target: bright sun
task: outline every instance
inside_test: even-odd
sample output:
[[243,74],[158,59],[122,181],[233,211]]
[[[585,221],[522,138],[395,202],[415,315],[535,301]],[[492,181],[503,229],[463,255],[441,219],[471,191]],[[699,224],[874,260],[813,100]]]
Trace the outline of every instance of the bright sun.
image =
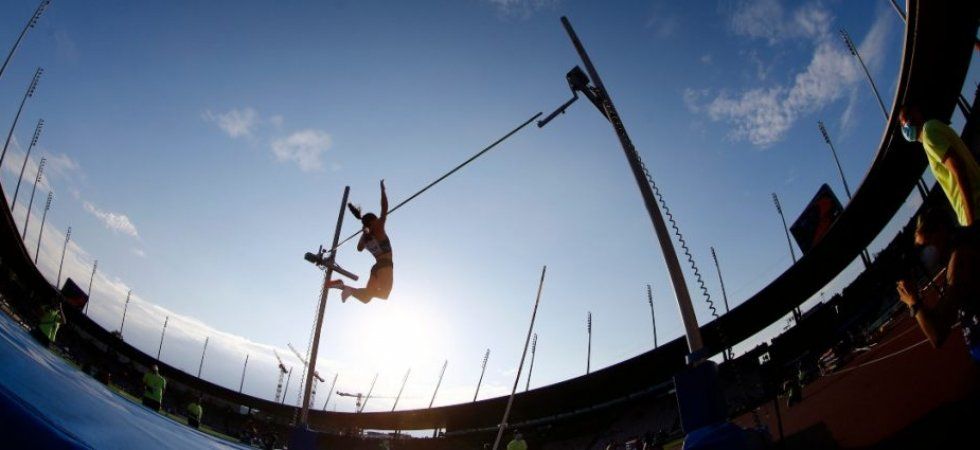
[[403,370],[413,364],[439,357],[434,347],[440,342],[436,333],[441,327],[435,326],[438,319],[397,305],[389,304],[372,312],[372,319],[366,329],[362,329],[360,347],[366,354],[366,359],[371,360],[381,370]]

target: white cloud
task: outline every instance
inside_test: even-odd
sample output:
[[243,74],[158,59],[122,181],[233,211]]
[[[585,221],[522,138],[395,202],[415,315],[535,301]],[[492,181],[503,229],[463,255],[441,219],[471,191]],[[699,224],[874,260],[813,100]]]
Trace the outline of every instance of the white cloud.
[[274,154],[279,161],[295,161],[302,171],[307,172],[320,170],[323,166],[322,153],[331,147],[332,139],[327,133],[317,130],[308,129],[296,132],[286,138],[274,140],[271,145]]
[[206,111],[203,115],[204,120],[215,123],[226,133],[232,138],[245,137],[251,136],[254,129],[260,122],[258,114],[254,109],[247,107],[243,109],[233,109],[225,113],[214,114],[210,110]]
[[546,8],[553,9],[559,4],[561,0],[485,0],[489,3],[494,6],[500,15],[506,17],[512,17],[522,19],[528,19],[535,12]]
[[709,65],[713,62],[713,58],[711,54],[705,54],[701,56],[700,61],[702,64]]
[[101,210],[92,204],[91,202],[85,201],[83,205],[85,210],[99,219],[108,228],[116,232],[121,232],[133,237],[138,237],[138,232],[135,226],[126,214],[116,213]]
[[799,8],[793,13],[792,18],[788,18],[782,4],[777,0],[742,0],[736,4],[729,23],[732,31],[738,35],[767,40],[770,46],[786,39],[803,38],[815,38],[827,34],[832,18],[829,12],[817,3],[812,2]]
[[133,248],[133,253],[137,256],[141,258],[145,258],[146,256],[146,254],[144,250],[139,248]]
[[[729,137],[735,140],[746,140],[759,147],[768,147],[781,140],[800,116],[819,110],[850,93],[864,80],[857,62],[830,29],[831,14],[812,3],[798,9],[791,19],[786,19],[780,4],[767,0],[742,2],[743,7],[733,15],[733,27],[739,34],[770,39],[771,44],[775,42],[767,33],[769,29],[794,29],[795,37],[813,38],[814,52],[806,68],[794,76],[790,84],[751,88],[736,92],[722,91],[706,104],[701,104],[702,91],[684,90],[684,102],[692,112],[705,112],[713,121],[724,121],[733,125]],[[891,18],[880,12],[875,22],[859,46],[863,55],[867,55],[869,65],[877,66],[880,62]],[[851,117],[849,108],[846,119]]]

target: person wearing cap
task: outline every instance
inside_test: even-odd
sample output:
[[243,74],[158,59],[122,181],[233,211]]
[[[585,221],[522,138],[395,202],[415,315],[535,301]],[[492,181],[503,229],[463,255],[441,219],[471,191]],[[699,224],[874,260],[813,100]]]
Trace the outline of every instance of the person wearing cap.
[[159,412],[161,408],[163,395],[166,385],[166,379],[159,374],[159,369],[157,365],[153,364],[150,371],[145,374],[143,378],[143,382],[145,389],[142,399],[142,404]]
[[527,450],[527,442],[523,439],[522,435],[519,431],[515,431],[514,436],[512,440],[507,446],[507,450]]

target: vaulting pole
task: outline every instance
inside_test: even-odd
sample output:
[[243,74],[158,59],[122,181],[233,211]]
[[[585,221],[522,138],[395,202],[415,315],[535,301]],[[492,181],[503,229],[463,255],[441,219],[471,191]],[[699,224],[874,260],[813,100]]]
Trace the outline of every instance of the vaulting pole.
[[[319,347],[321,332],[329,291],[328,284],[332,278],[336,255],[336,250],[330,254],[325,274],[320,297],[317,319],[309,359],[306,376],[301,414],[301,423],[307,426],[313,380]],[[331,248],[335,249],[339,241],[350,190],[349,186],[345,186],[337,222]]]
[[542,270],[539,286],[526,339],[511,394],[508,401],[503,417],[499,425],[495,441],[493,446],[493,450],[498,449],[507,426],[507,422],[509,417],[520,378],[524,362],[530,342],[543,287],[543,283],[546,275],[546,265]]

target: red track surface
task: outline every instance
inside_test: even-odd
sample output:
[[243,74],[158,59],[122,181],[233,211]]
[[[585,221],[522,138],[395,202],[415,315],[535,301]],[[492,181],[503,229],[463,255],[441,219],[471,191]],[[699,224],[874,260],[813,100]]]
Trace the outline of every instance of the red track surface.
[[[802,402],[788,408],[783,398],[779,405],[785,437],[822,424],[841,448],[861,447],[875,444],[895,434],[941,406],[960,400],[977,391],[980,386],[980,367],[970,360],[960,330],[954,330],[941,349],[933,349],[915,323],[903,314],[900,320],[881,338],[877,346],[856,358],[833,374],[822,377],[804,388]],[[774,438],[778,440],[778,428],[771,401],[760,410],[760,419],[769,426]],[[748,427],[755,423],[750,413],[736,420],[737,424]]]

